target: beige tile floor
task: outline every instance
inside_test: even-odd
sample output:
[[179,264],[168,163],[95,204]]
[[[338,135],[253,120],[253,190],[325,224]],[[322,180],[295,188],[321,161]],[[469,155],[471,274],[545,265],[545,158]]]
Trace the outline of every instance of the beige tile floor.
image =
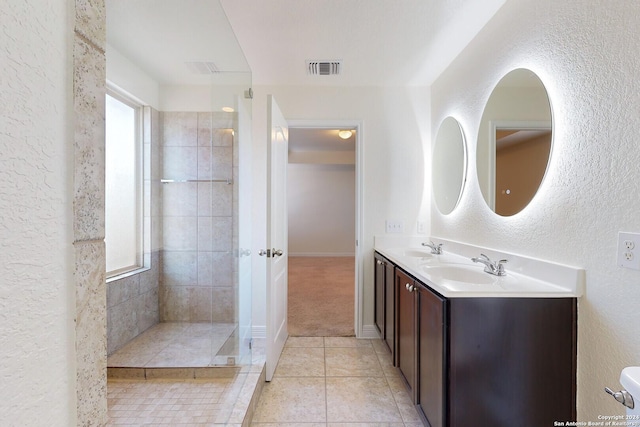
[[[219,378],[172,380],[144,380],[110,379],[108,385],[108,426],[166,425],[171,426],[241,426],[248,408],[254,409],[252,427],[421,427],[422,424],[396,368],[391,365],[390,353],[381,340],[360,340],[350,337],[289,337],[272,380],[265,384],[258,404],[249,402],[260,376],[255,363],[233,378]],[[256,359],[263,360],[263,354]]]
[[360,340],[348,337],[289,337],[271,382],[265,385],[253,418],[252,427],[280,427],[293,426],[314,427],[318,426],[335,427],[418,427],[422,424],[396,368],[391,365],[390,353],[381,340]]
[[109,356],[107,361],[108,367],[138,367],[151,368],[223,366],[228,364],[228,357],[234,357],[235,363],[239,364],[246,363],[238,358],[238,346],[235,335],[238,325],[222,323],[159,323],[141,334],[126,345]]
[[107,384],[108,426],[169,426],[198,427],[231,426],[236,427],[247,426],[256,404],[257,397],[264,382],[264,362],[245,367],[235,375],[196,379],[109,379]]

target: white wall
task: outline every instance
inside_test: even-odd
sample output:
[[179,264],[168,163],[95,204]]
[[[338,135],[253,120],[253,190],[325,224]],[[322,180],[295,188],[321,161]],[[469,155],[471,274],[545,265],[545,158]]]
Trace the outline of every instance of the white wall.
[[[640,272],[616,267],[617,231],[640,231],[640,200],[638,183],[640,179],[638,133],[640,126],[640,104],[638,71],[640,67],[640,15],[636,0],[599,2],[541,0],[508,1],[432,87],[432,123],[439,123],[446,115],[453,114],[460,120],[470,143],[469,181],[458,208],[446,218],[432,208],[432,235],[586,268],[587,274],[586,295],[579,300],[578,333],[578,414],[581,421],[596,421],[599,415],[622,414],[624,408],[603,392],[605,385],[617,389],[620,371],[626,365],[640,365],[640,309]],[[485,204],[479,189],[475,166],[475,143],[483,107],[497,81],[510,69],[527,66],[538,74],[547,87],[554,112],[554,142],[549,170],[540,190],[529,206],[520,214],[506,218],[493,214]]]
[[355,255],[355,166],[347,164],[329,164],[289,163],[287,179],[288,229],[288,247],[290,256],[340,256]]
[[112,83],[132,97],[136,98],[144,104],[159,110],[159,101],[160,97],[159,84],[153,78],[111,46],[107,44],[106,53],[107,62],[106,63],[107,80]]
[[0,156],[0,323],[0,379],[0,411],[3,425],[30,425],[69,426],[76,424],[75,303],[74,261],[72,244],[73,144],[71,58],[73,7],[65,0],[34,4],[20,0],[8,0],[1,5],[0,38]]
[[[277,86],[258,86],[254,88],[253,111],[254,159],[254,193],[253,208],[256,213],[253,226],[254,242],[253,254],[266,245],[266,108],[266,94],[273,94],[287,120],[361,120],[362,153],[363,159],[363,215],[361,247],[363,256],[364,293],[363,298],[364,310],[363,325],[373,325],[373,236],[385,232],[385,219],[398,219],[404,221],[406,233],[415,233],[417,217],[421,217],[428,222],[430,193],[429,173],[425,169],[425,159],[430,131],[428,93],[425,88],[318,87]],[[254,294],[253,322],[257,330],[265,326],[265,258],[255,256],[253,260]]]

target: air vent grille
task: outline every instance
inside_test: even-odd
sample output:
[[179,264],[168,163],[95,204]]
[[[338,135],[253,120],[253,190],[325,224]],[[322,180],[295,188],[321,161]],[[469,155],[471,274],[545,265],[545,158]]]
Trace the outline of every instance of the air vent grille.
[[307,73],[310,75],[328,76],[329,75],[337,75],[341,74],[342,68],[342,61],[338,60],[333,61],[307,61]]
[[185,62],[186,66],[190,69],[190,71],[196,74],[216,74],[220,72],[217,66],[214,62],[206,61],[191,61],[189,62]]

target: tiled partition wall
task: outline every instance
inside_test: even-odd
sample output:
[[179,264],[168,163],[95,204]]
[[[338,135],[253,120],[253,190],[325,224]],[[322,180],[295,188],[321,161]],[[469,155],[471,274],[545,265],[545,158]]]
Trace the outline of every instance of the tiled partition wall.
[[159,322],[159,287],[161,266],[162,227],[161,220],[161,202],[162,188],[160,182],[161,169],[160,146],[160,115],[158,111],[149,107],[144,107],[144,229],[145,245],[144,264],[149,270],[107,283],[107,350],[109,355],[146,330]]
[[[163,180],[190,181],[199,182],[177,182],[163,184],[163,256],[160,298],[160,321],[165,322],[211,322],[234,323],[236,319],[236,292],[234,268],[235,228],[234,190],[236,178],[237,162],[234,146],[235,113],[162,112],[161,116],[163,133],[162,146]],[[231,184],[213,180],[232,180]]]

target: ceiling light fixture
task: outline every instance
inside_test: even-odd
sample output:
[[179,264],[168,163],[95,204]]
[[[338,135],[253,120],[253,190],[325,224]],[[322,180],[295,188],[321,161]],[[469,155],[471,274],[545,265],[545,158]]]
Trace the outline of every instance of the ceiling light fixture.
[[231,107],[230,107],[224,106],[226,107],[222,107],[222,111],[227,112],[234,112],[234,109]]
[[353,132],[350,130],[339,130],[338,132],[338,136],[343,139],[348,139],[352,136]]

